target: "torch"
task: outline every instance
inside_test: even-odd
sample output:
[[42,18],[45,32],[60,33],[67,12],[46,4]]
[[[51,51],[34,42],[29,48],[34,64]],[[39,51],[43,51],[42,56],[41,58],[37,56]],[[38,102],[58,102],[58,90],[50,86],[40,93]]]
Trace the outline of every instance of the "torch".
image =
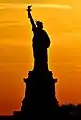
[[31,10],[31,6],[33,5],[30,5],[30,7],[29,5],[27,9],[28,13],[28,17],[29,19],[29,14]]

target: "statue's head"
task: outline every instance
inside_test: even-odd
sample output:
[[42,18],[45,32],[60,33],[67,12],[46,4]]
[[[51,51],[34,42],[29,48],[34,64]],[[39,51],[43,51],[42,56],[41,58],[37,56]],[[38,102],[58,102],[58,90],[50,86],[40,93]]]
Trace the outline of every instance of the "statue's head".
[[36,24],[39,29],[43,29],[43,23],[40,21],[36,21]]

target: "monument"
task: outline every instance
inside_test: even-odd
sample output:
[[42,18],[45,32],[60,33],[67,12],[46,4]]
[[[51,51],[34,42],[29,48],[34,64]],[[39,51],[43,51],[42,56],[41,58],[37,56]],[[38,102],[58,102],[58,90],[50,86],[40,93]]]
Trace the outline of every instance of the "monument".
[[34,60],[34,67],[32,71],[29,71],[28,76],[28,78],[24,78],[24,81],[26,85],[25,95],[23,100],[22,102],[21,111],[19,112],[14,112],[14,116],[20,116],[25,117],[29,119],[32,118],[30,119],[49,118],[53,118],[56,113],[57,113],[58,107],[58,102],[55,95],[55,84],[57,81],[57,79],[54,79],[51,71],[48,70],[48,56],[47,52],[50,45],[50,39],[48,35],[44,29],[43,31],[43,23],[40,21],[36,21],[36,23],[35,24],[31,14],[31,6],[28,6],[27,13],[28,11],[28,19],[29,19],[32,26],[33,35],[32,44]]

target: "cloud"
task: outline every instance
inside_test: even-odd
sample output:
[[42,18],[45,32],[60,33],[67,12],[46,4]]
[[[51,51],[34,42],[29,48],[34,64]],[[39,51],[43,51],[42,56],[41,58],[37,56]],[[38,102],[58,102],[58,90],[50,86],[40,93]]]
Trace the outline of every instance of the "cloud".
[[41,8],[39,7],[44,8],[54,8],[67,9],[71,9],[73,8],[69,5],[56,4],[32,4],[33,7]]
[[[32,7],[35,8],[51,8],[64,9],[71,9],[73,8],[69,5],[64,4],[66,5],[63,4],[32,4]],[[3,9],[10,8],[14,9],[12,8],[17,9],[24,9],[29,5],[31,4],[23,4],[9,3],[0,3],[0,8]]]
[[0,6],[0,10],[4,10],[6,8],[4,6]]
[[8,26],[12,26],[15,25],[13,26],[17,25],[15,26],[22,25],[24,24],[20,21],[16,21],[12,20],[14,21],[6,20],[2,20],[4,21],[0,21],[0,27],[6,26],[4,27]]

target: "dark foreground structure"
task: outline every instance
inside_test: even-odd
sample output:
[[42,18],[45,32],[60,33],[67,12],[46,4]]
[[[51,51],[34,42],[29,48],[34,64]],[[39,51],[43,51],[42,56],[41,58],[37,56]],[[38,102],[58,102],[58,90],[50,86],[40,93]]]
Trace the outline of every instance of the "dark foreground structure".
[[35,24],[30,11],[31,11],[31,6],[28,6],[28,10],[27,8],[28,13],[28,17],[30,20],[32,26],[32,30],[34,35],[33,36],[32,45],[33,49],[34,63],[34,67],[32,71],[29,71],[28,76],[28,78],[25,78],[24,81],[26,85],[25,97],[24,98],[22,102],[21,111],[17,112],[15,110],[14,115],[16,117],[21,117],[31,119],[45,119],[49,118],[53,119],[57,113],[58,111],[58,102],[55,95],[55,84],[57,81],[57,79],[54,79],[52,75],[52,71],[49,71],[48,68],[48,60],[47,49],[49,48],[50,44],[50,40],[45,30],[43,30],[43,23],[39,21],[36,21],[36,24]]

